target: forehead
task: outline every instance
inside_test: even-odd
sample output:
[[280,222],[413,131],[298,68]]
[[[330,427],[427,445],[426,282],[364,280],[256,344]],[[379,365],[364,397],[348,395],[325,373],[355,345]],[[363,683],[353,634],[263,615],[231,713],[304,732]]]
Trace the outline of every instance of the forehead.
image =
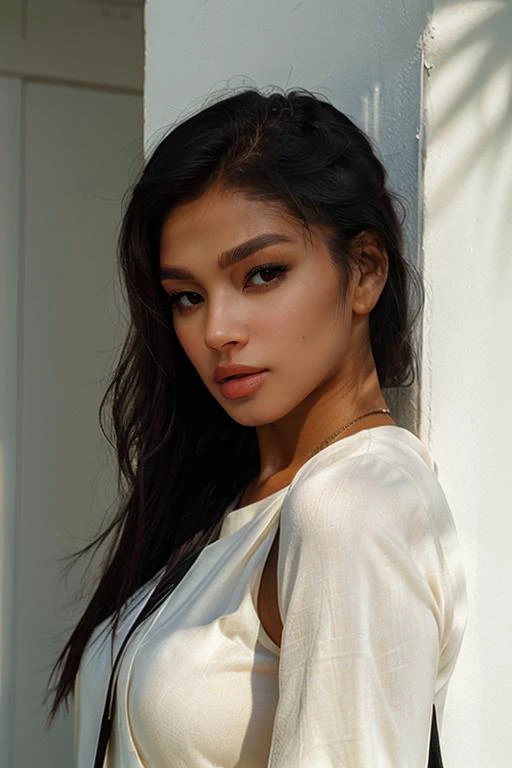
[[304,233],[301,224],[292,219],[283,204],[250,199],[241,192],[217,188],[209,190],[196,200],[176,207],[166,217],[162,226],[160,241],[161,256],[169,257],[185,255],[185,251],[191,253],[206,246],[210,249],[220,252],[267,231],[279,233],[291,237],[295,241],[302,240]]

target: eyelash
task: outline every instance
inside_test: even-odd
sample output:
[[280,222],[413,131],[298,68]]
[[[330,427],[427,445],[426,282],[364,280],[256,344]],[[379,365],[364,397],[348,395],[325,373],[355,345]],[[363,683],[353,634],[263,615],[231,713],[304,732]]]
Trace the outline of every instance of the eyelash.
[[[270,263],[256,266],[250,270],[246,275],[246,281],[261,271],[276,272],[277,278],[263,285],[256,286],[256,288],[266,290],[266,286],[271,286],[283,279],[285,273],[291,268],[283,264]],[[182,296],[189,295],[199,295],[194,292],[188,291],[170,291],[168,294],[168,301],[172,309],[181,314],[187,314],[195,308],[198,304],[188,307],[182,307],[177,303]]]

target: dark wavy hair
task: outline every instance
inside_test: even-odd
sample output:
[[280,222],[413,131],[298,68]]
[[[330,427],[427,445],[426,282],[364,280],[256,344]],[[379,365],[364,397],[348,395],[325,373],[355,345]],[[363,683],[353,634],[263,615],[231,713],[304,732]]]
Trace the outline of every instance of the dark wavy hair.
[[159,282],[159,241],[164,218],[177,205],[199,198],[211,185],[220,183],[251,198],[279,205],[309,232],[314,225],[322,226],[333,262],[340,268],[342,294],[349,268],[348,242],[364,230],[375,234],[387,251],[390,266],[386,283],[369,319],[370,341],[381,387],[408,387],[415,381],[417,366],[412,330],[423,304],[423,289],[418,271],[403,258],[402,221],[397,209],[397,197],[387,189],[385,170],[365,133],[326,99],[303,89],[262,91],[250,87],[208,105],[172,128],[154,150],[131,191],[119,234],[118,257],[130,313],[130,325],[117,365],[100,407],[100,426],[117,454],[119,500],[116,513],[103,532],[71,557],[77,558],[108,543],[94,593],[52,669],[49,682],[57,677],[49,718],[50,725],[63,700],[67,706],[84,650],[95,627],[109,617],[113,637],[124,601],[163,568],[165,576],[161,589],[169,591],[182,579],[206,544],[217,535],[225,508],[259,471],[259,454],[255,428],[240,425],[230,417],[208,391],[185,354],[174,332],[168,297]]

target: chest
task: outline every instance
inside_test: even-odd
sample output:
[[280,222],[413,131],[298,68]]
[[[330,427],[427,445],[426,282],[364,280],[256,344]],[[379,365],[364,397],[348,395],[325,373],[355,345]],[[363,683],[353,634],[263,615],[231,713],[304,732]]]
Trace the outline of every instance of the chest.
[[[227,538],[225,549],[221,542],[210,548],[211,558],[204,558],[189,576],[197,576],[183,581],[183,601],[171,601],[131,659],[128,655],[123,664],[119,682],[119,704],[124,710],[124,717],[119,718],[118,725],[127,731],[116,740],[121,749],[132,741],[137,744],[142,766],[201,765],[243,766],[258,768],[267,764],[278,697],[278,655],[258,641],[260,630],[256,607],[257,599],[256,588],[272,545],[269,535],[256,549],[253,544],[258,540],[256,531],[235,548]],[[113,766],[133,766],[120,751]]]
[[[140,650],[131,669],[130,679],[120,681],[126,693],[126,717],[132,738],[143,755],[143,766],[200,765],[257,768],[267,764],[278,697],[277,657],[248,636],[246,624],[239,615],[227,615],[201,627],[181,627],[153,638]],[[118,766],[132,765],[124,762],[120,754]],[[117,741],[127,743],[126,737]]]
[[[278,658],[272,621],[277,612],[275,584],[278,544],[276,538],[279,522],[272,524],[280,509],[281,499],[277,498],[264,507],[250,508],[226,527],[221,538],[206,548],[147,628],[128,644],[120,668],[110,767],[115,768],[140,768],[153,765],[216,765],[258,768],[267,762],[278,695]],[[82,720],[93,723],[98,714],[94,705],[104,694],[106,674],[99,669],[96,649],[92,649],[82,668],[81,697]],[[79,767],[91,766],[94,738],[89,742],[84,735],[81,741]],[[110,662],[108,642],[100,649],[105,655],[105,669]]]

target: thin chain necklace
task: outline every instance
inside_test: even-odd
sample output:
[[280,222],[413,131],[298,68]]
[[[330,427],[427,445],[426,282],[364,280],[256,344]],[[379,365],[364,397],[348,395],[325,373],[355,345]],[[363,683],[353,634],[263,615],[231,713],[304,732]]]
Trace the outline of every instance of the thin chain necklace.
[[368,412],[359,416],[341,427],[324,439],[321,444],[308,455],[308,460],[316,453],[327,445],[338,435],[357,422],[368,416],[381,413],[390,415],[391,413],[390,409],[386,408],[380,408]]

